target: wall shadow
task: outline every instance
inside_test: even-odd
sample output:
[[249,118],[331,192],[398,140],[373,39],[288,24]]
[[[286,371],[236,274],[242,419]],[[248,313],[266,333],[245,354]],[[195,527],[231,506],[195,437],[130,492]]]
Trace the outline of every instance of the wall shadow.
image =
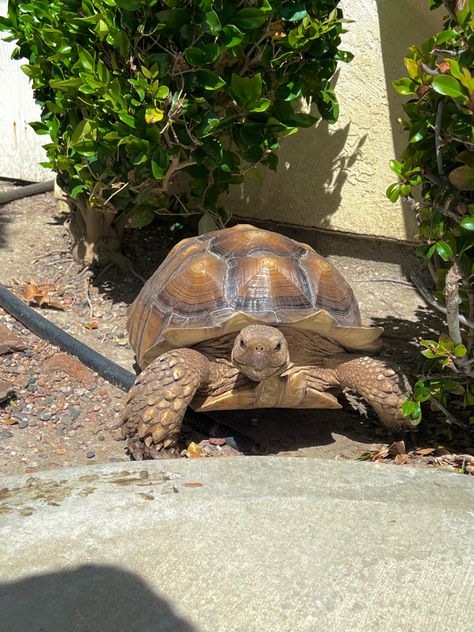
[[1,618],[0,629],[4,632],[193,632],[195,628],[176,614],[165,600],[153,593],[140,577],[117,567],[90,564],[75,569],[48,574],[32,576],[18,581],[0,584],[0,606]]
[[[396,10],[393,3],[386,0],[376,0],[382,48],[382,54],[392,135],[395,152],[394,158],[399,159],[408,143],[407,135],[397,121],[398,117],[403,117],[403,105],[409,99],[398,94],[393,87],[392,82],[397,79],[404,77],[407,73],[403,60],[411,45],[419,45],[440,29],[442,25],[443,9],[431,13],[428,9],[428,2],[415,2],[411,0],[398,0]],[[401,206],[406,227],[408,233],[413,225],[413,213],[409,206],[402,201]],[[394,182],[397,176],[393,176]]]

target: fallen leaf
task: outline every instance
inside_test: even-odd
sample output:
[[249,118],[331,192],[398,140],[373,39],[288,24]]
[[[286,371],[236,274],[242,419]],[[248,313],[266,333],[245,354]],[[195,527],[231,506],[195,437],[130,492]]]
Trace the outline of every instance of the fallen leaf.
[[63,448],[59,448],[55,450],[55,453],[59,455],[64,455],[66,452],[67,451]]
[[84,325],[85,328],[90,330],[94,330],[98,328],[98,326],[97,322],[89,322]]
[[191,442],[187,448],[186,451],[186,455],[190,458],[197,458],[204,457],[205,455],[203,451],[201,446],[193,442]]
[[23,293],[25,300],[31,303],[35,303],[40,307],[51,307],[57,309],[64,310],[64,306],[60,303],[50,298],[50,293],[58,290],[52,286],[44,284],[40,285],[36,284],[34,281],[30,281],[24,286]]
[[375,461],[379,461],[380,459],[384,459],[389,453],[389,448],[385,447],[382,447],[372,455],[372,460]]
[[2,425],[3,424],[9,426],[13,425],[18,424],[18,420],[14,418],[5,418],[1,420]]
[[406,449],[404,441],[396,441],[389,446],[388,450],[388,454],[391,456],[406,454]]
[[198,482],[189,482],[187,483],[183,483],[183,486],[186,487],[191,488],[195,488],[203,486],[203,484]]
[[415,454],[420,455],[428,455],[433,453],[436,449],[437,448],[425,448],[423,449],[419,449],[415,451]]
[[396,464],[402,465],[400,464],[406,464],[408,461],[408,455],[406,454],[398,454],[395,456],[394,463]]

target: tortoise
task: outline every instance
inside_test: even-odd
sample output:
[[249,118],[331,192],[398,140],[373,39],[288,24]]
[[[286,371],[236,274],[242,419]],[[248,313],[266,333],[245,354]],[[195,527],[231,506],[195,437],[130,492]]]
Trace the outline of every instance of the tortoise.
[[122,438],[128,437],[129,450],[135,458],[156,458],[173,453],[187,407],[200,411],[266,408],[342,408],[334,394],[347,386],[356,391],[373,407],[382,425],[394,432],[411,430],[411,420],[402,414],[401,405],[411,389],[405,376],[385,360],[366,355],[380,349],[382,328],[362,326],[358,305],[352,290],[342,276],[329,262],[310,247],[277,233],[246,225],[236,226],[183,240],[174,247],[129,307],[127,327],[140,372],[128,395],[119,432]]

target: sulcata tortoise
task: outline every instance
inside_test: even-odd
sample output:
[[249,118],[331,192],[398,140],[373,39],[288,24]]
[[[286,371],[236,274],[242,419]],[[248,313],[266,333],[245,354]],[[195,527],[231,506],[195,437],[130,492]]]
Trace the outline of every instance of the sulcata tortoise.
[[351,289],[337,270],[310,247],[279,234],[246,225],[238,226],[183,240],[174,247],[129,308],[127,325],[131,344],[141,371],[128,395],[120,431],[135,458],[158,458],[162,448],[173,453],[187,405],[198,411],[267,408],[341,408],[333,392],[348,387],[356,391],[373,407],[382,425],[393,431],[410,430],[412,421],[401,413],[401,404],[410,388],[406,379],[386,362],[366,355],[380,349],[382,328],[362,326],[357,302]]

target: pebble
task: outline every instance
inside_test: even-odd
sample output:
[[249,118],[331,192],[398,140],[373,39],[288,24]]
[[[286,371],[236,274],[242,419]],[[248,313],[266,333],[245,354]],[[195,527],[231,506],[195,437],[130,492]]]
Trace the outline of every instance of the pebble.
[[28,421],[24,420],[21,420],[18,425],[18,428],[23,429],[28,427]]
[[33,419],[29,421],[28,424],[31,427],[36,427],[37,425],[37,421],[34,419]]
[[8,430],[4,429],[0,429],[0,438],[3,439],[9,438],[13,437],[13,433]]
[[94,451],[88,451],[86,455],[87,458],[90,459],[94,458],[96,456]]
[[57,428],[56,430],[56,434],[60,436],[65,436],[65,430],[62,428]]
[[72,420],[76,420],[80,415],[80,410],[73,408],[70,413],[71,417]]
[[226,441],[224,438],[215,438],[211,437],[210,439],[209,437],[209,443],[212,445],[220,446],[225,445]]
[[51,414],[47,412],[43,412],[38,415],[38,416],[41,421],[47,421],[51,419]]

